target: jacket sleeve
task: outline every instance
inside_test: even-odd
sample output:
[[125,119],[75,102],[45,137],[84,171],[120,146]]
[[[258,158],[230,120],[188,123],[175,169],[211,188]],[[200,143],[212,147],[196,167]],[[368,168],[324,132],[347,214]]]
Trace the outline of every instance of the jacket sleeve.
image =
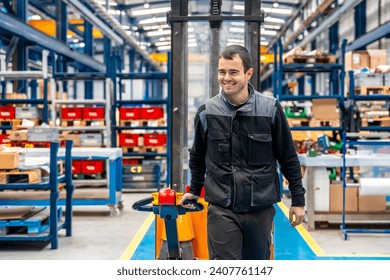
[[198,108],[194,121],[194,140],[193,145],[190,151],[189,165],[191,172],[191,186],[189,192],[195,195],[199,196],[202,188],[204,184],[206,169],[205,159],[206,155],[207,147],[207,143],[204,128],[200,119],[200,115],[205,109],[205,104]]
[[304,194],[306,192],[302,185],[302,179],[300,162],[297,154],[288,123],[283,110],[279,102],[276,100],[275,111],[273,118],[272,134],[274,152],[284,176],[289,183],[289,188],[292,198],[292,206],[305,206],[305,199]]

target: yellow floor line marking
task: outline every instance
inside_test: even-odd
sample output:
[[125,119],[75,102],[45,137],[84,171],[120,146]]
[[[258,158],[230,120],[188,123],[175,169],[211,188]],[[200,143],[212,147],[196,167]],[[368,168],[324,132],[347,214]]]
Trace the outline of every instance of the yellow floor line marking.
[[[389,257],[390,255],[390,254],[325,254],[321,247],[318,244],[309,233],[302,225],[300,225],[296,227],[296,228],[299,233],[308,245],[312,250],[316,256],[321,257],[378,257],[376,258],[385,257]],[[280,208],[287,218],[289,217],[289,211],[287,207],[283,202],[276,203]]]
[[155,214],[151,213],[150,214],[144,222],[132,240],[129,244],[124,252],[120,258],[120,260],[130,260],[136,250],[147,232],[150,226],[153,222],[155,218]]
[[[312,237],[305,228],[301,225],[300,225],[296,227],[296,228],[299,233],[305,241],[315,254],[317,256],[324,256],[325,254],[324,252],[318,244]],[[287,207],[283,202],[279,202],[278,205],[287,218],[289,217],[289,211]]]

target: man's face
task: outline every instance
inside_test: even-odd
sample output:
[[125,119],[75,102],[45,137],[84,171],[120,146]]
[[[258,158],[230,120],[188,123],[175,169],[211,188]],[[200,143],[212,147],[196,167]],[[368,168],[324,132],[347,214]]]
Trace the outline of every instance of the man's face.
[[237,54],[232,60],[221,57],[219,60],[218,79],[220,85],[227,96],[231,96],[246,92],[247,94],[247,84],[253,73],[253,69],[251,67],[245,74],[244,70],[244,66],[242,60]]

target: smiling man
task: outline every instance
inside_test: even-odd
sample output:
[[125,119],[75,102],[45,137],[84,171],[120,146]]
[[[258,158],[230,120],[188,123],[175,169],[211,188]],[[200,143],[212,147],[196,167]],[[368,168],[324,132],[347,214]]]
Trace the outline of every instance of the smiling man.
[[181,205],[185,199],[197,199],[204,185],[205,191],[205,200],[209,202],[207,223],[209,259],[269,259],[270,238],[275,210],[273,205],[280,200],[280,188],[277,164],[279,163],[284,176],[288,180],[292,198],[292,204],[290,208],[290,223],[295,227],[304,221],[304,198],[305,190],[302,185],[300,164],[295,149],[288,124],[282,108],[275,98],[262,95],[253,88],[249,81],[253,74],[251,58],[247,49],[239,45],[232,45],[223,50],[219,57],[218,78],[221,89],[220,93],[200,107],[195,118],[195,138],[190,152],[191,190],[182,197]]

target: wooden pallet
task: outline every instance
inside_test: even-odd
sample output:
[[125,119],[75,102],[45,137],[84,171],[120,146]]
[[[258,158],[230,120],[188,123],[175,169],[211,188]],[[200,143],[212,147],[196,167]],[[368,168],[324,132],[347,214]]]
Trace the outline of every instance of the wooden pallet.
[[0,119],[0,125],[5,126],[11,126],[13,127],[20,126],[22,122],[22,119]]
[[336,57],[335,55],[321,56],[313,56],[297,55],[293,55],[285,58],[284,61],[285,64],[332,64],[336,62]]
[[324,126],[331,127],[340,127],[341,124],[340,119],[318,119],[311,118],[309,126],[312,127],[320,127]]
[[362,118],[362,126],[390,126],[390,117],[378,117],[376,118]]
[[123,153],[165,153],[166,151],[166,146],[145,146],[129,147],[125,147],[121,146]]
[[304,126],[309,126],[309,119],[307,118],[287,118],[289,126],[291,127]]
[[32,169],[34,170],[22,170],[24,171],[16,170],[4,170],[0,171],[0,184],[17,183],[24,183],[33,184],[40,183],[41,181],[41,170],[37,169]]
[[145,119],[141,120],[120,120],[119,122],[120,126],[128,126],[132,127],[143,126],[150,126],[155,127],[162,126],[166,126],[166,120],[164,119],[152,120]]
[[364,95],[383,94],[390,94],[390,86],[362,86],[358,87],[355,87],[354,90],[356,94]]

